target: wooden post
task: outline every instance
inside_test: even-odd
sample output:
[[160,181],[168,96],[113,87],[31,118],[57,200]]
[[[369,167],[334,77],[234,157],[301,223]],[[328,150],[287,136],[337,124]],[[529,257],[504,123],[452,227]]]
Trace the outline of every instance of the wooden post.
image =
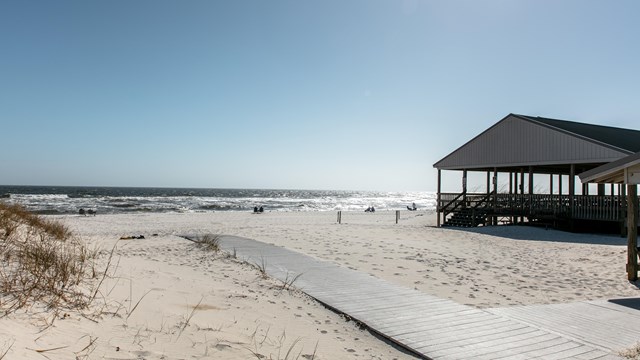
[[564,175],[560,174],[559,175],[558,181],[558,185],[559,191],[558,189],[558,194],[561,195],[563,194],[563,190],[562,177]]
[[520,219],[520,223],[524,223],[524,174],[524,170],[522,167],[520,170],[520,197],[521,195],[520,202],[520,208],[522,212],[521,215]]
[[513,207],[513,202],[512,204],[513,196],[513,172],[509,172],[509,199],[508,206],[512,216],[511,215],[510,220],[511,224],[514,224],[515,222],[512,211]]
[[338,211],[337,214],[337,221],[340,225],[341,223],[341,211]]
[[466,207],[466,203],[467,185],[467,170],[463,170],[462,186],[463,188],[463,207]]
[[563,206],[563,198],[562,200],[563,190],[562,180],[563,176],[561,172],[558,177],[558,196],[559,194],[558,201],[558,211],[561,212],[562,212]]
[[441,198],[441,171],[442,170],[438,169],[437,184],[437,203],[436,207],[437,221],[437,227],[441,226],[440,214]]
[[620,187],[620,194],[619,198],[621,202],[623,198],[624,199],[627,199],[627,207],[621,207],[621,213],[622,211],[621,217],[623,220],[621,228],[621,237],[625,237],[628,236],[628,228],[626,223],[628,222],[628,205],[627,192],[627,188],[623,183]]
[[637,244],[638,213],[638,204],[637,185],[627,185],[627,195],[628,219],[627,228],[628,237],[627,235],[628,243],[628,258],[627,263],[628,281],[636,281],[638,277],[637,275],[638,271]]
[[533,167],[529,165],[528,174],[528,206],[529,204],[528,214],[531,215],[534,207],[533,200],[534,186]]
[[571,230],[573,230],[573,215],[574,211],[575,193],[575,165],[571,164],[570,168],[569,185],[569,194],[570,210],[570,214]]
[[494,215],[492,221],[493,225],[498,225],[497,208],[497,199],[498,195],[497,191],[498,181],[498,176],[497,167],[494,167],[493,186],[494,197],[493,198],[493,209]]
[[397,225],[400,217],[400,211],[398,210],[396,210],[396,223]]
[[605,194],[605,184],[598,184],[597,187],[597,195],[600,196],[604,196]]
[[486,194],[489,195],[491,187],[490,184],[490,177],[491,179],[490,171],[487,171],[486,176]]

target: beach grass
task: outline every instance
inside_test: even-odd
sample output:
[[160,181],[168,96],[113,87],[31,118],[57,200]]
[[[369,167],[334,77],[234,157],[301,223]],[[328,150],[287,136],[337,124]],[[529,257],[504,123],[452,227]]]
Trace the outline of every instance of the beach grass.
[[0,272],[0,308],[5,316],[20,309],[40,303],[53,310],[66,309],[84,309],[90,304],[90,299],[83,285],[96,275],[95,262],[98,252],[87,248],[64,224],[30,213],[21,206],[0,203],[0,257],[3,262]]

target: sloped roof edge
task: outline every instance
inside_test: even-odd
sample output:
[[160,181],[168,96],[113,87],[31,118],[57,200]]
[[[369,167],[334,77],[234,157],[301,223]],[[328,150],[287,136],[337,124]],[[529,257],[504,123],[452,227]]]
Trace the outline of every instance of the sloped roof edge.
[[490,130],[497,126],[511,116],[517,116],[516,114],[510,113],[504,117],[496,123],[479,134],[466,142],[462,145],[457,148],[438,161],[433,165],[434,168],[438,168],[438,164],[442,163],[445,160],[454,153],[461,149],[486,133]]
[[617,172],[622,171],[626,168],[639,164],[640,164],[640,152],[633,154],[609,163],[603,165],[593,169],[589,170],[578,175],[582,183],[597,182],[598,179],[605,177]]

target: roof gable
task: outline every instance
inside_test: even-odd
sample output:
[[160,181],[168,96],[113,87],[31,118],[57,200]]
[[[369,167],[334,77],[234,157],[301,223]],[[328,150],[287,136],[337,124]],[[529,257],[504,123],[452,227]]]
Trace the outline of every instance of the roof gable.
[[[572,129],[571,124],[589,125],[550,119],[546,122],[536,118],[514,114],[510,114],[503,119],[436,163],[433,167],[452,170],[518,166],[528,166],[589,163],[604,163],[616,160],[633,152],[583,135],[590,132],[575,133],[569,130],[583,129],[594,130],[594,128],[575,125]],[[634,139],[640,144],[640,131],[631,131],[635,133]]]

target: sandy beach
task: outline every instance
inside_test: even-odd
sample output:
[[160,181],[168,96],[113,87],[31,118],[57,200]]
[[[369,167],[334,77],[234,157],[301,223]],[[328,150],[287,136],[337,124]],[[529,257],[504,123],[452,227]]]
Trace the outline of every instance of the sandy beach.
[[[281,283],[262,276],[256,268],[224,254],[217,255],[197,249],[194,244],[178,236],[185,233],[238,235],[284,247],[433,295],[481,308],[529,304],[544,304],[639,295],[637,287],[625,280],[626,239],[615,236],[577,234],[520,226],[496,227],[461,230],[435,227],[435,214],[426,211],[402,212],[399,223],[395,224],[395,212],[380,211],[375,213],[342,212],[342,224],[337,224],[335,212],[267,212],[261,214],[235,212],[80,216],[55,216],[91,246],[102,250],[100,261],[105,265],[112,249],[111,265],[101,286],[97,321],[77,313],[60,313],[53,325],[43,330],[43,319],[51,314],[30,311],[13,314],[0,320],[0,355],[8,348],[6,359],[44,357],[52,359],[84,358],[109,359],[188,359],[211,358],[238,359],[409,359],[414,357],[397,349],[339,315],[326,309],[298,291],[283,289]],[[118,239],[142,234],[145,239]]]

